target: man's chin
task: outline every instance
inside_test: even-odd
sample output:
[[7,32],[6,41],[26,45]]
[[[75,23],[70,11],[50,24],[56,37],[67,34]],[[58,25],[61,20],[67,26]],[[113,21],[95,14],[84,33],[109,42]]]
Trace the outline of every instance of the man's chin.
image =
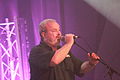
[[59,46],[60,45],[60,41],[56,41],[58,42],[54,43],[54,46]]
[[54,46],[59,46],[60,44],[60,40],[56,40],[49,42],[50,45],[56,47]]

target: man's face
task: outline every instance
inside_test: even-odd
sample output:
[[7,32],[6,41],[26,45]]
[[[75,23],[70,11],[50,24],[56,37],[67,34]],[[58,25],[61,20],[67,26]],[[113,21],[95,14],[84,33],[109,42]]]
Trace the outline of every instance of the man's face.
[[46,27],[46,31],[44,37],[44,41],[50,45],[55,46],[56,46],[60,43],[60,39],[61,35],[60,28],[59,24],[55,22],[50,22],[48,23],[47,23]]

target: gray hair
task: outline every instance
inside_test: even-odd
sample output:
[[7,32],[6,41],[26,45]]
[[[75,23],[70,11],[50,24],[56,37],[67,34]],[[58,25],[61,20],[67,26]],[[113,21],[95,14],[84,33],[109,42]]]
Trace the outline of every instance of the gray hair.
[[42,21],[39,25],[39,31],[41,35],[42,32],[46,32],[46,24],[50,22],[56,22],[56,20],[54,19],[46,19]]

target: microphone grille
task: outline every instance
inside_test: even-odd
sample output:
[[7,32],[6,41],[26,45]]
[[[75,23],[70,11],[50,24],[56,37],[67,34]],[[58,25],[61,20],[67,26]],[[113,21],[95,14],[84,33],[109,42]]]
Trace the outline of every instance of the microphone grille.
[[79,36],[74,36],[74,40],[75,39],[79,38]]

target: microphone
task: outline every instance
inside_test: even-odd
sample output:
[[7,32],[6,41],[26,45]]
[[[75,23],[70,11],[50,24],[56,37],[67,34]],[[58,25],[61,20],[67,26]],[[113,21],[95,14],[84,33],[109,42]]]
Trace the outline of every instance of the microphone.
[[[75,35],[74,37],[73,35],[73,39],[81,38],[80,37]],[[61,36],[61,40],[64,41],[65,39],[65,37],[63,36]]]
[[81,37],[74,35],[76,36],[73,36],[74,39],[80,38]]

